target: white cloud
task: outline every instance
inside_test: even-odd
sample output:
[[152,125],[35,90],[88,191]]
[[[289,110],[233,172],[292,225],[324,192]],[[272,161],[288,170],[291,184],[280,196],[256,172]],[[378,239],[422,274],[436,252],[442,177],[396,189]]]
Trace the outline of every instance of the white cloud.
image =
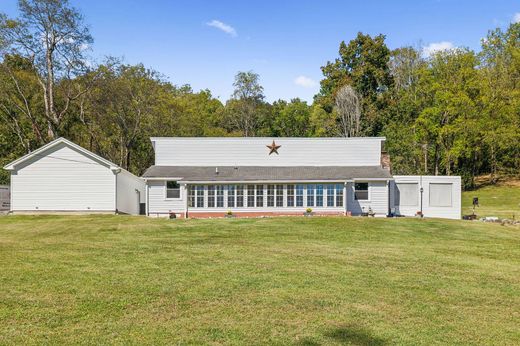
[[512,22],[515,23],[520,23],[520,12],[518,12],[513,15],[513,19]]
[[448,50],[456,48],[455,47],[453,43],[448,41],[443,41],[441,42],[431,43],[428,45],[423,47],[423,55],[428,56],[430,56],[435,53],[441,51]]
[[310,78],[302,75],[295,78],[294,83],[299,86],[307,88],[312,88],[316,86],[317,84],[317,82]]
[[206,23],[206,25],[216,28],[232,36],[233,37],[237,37],[238,35],[235,29],[231,26],[218,20],[213,20],[211,21]]

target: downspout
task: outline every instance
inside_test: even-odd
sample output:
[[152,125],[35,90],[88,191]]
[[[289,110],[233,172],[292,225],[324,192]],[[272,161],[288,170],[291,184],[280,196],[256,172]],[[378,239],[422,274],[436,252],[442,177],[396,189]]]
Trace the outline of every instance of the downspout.
[[115,214],[118,214],[117,200],[117,196],[118,194],[117,192],[118,188],[118,183],[117,185],[118,178],[117,180],[118,175],[121,171],[122,170],[119,168],[114,169],[113,167],[112,170],[115,176],[115,188],[114,199],[115,197],[114,204],[114,208]]
[[149,189],[148,180],[145,179],[145,215],[148,216],[149,216]]
[[424,216],[423,211],[423,193],[424,191],[422,181],[422,176],[420,176],[420,206],[421,218],[425,217]]
[[188,185],[186,184],[184,185],[185,201],[185,214],[184,216],[187,220],[188,216],[188,208],[189,204],[188,199],[189,199],[188,192]]

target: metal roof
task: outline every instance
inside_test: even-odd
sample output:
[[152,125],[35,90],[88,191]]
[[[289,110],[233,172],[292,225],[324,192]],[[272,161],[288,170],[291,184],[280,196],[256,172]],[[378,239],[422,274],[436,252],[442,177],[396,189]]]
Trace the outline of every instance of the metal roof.
[[239,166],[237,167],[229,166],[152,166],[145,171],[142,177],[151,179],[156,178],[174,178],[178,180],[189,181],[223,181],[221,182],[231,181],[235,182],[240,181],[339,181],[361,179],[393,179],[389,171],[378,166],[357,166],[353,167],[345,166],[287,166],[283,167],[271,166]]

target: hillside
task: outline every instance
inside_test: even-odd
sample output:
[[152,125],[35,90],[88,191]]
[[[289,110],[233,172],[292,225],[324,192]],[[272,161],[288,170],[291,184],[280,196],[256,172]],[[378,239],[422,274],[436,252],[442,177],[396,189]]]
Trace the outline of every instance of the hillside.
[[462,209],[463,215],[470,214],[472,213],[472,203],[473,197],[478,197],[480,206],[475,209],[475,213],[479,217],[494,216],[511,219],[515,218],[516,220],[520,219],[520,181],[516,181],[511,181],[503,182],[497,185],[490,185],[482,187],[473,191],[466,191],[462,193]]

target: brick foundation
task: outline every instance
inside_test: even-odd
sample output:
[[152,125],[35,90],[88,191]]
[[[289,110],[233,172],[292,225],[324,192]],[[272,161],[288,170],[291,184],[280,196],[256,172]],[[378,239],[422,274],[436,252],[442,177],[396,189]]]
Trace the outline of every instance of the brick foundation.
[[[266,217],[289,216],[303,216],[303,212],[261,212],[245,211],[243,212],[233,212],[233,217],[241,218]],[[188,218],[221,218],[226,217],[227,213],[225,212],[211,212],[196,211],[188,213]],[[313,212],[313,216],[345,216],[344,212],[333,211],[335,212]],[[347,212],[347,216],[351,216],[351,212]]]

